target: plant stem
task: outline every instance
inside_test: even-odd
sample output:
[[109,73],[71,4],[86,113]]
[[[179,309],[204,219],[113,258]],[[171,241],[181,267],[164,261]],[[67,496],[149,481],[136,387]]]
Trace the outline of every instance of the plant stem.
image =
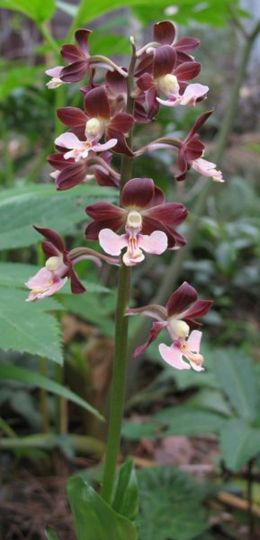
[[[211,191],[216,187],[212,183],[208,182],[201,192],[194,207],[193,215],[190,221],[189,229],[186,235],[187,245],[176,253],[165,274],[158,292],[151,302],[160,304],[164,302],[177,285],[178,281],[184,262],[190,254],[199,225],[201,216],[204,212],[208,197]],[[246,74],[247,67],[255,40],[260,30],[260,23],[257,22],[252,32],[245,39],[242,53],[236,76],[231,90],[230,97],[218,137],[216,150],[213,158],[217,165],[221,163],[229,136],[232,130],[233,125],[238,105],[240,89]],[[147,331],[149,327],[149,320],[144,318],[140,323],[132,340],[129,352],[130,357],[133,351],[140,342],[140,340]],[[130,396],[139,365],[137,361],[135,364],[131,364],[129,372],[127,395]]]
[[[48,394],[45,389],[40,389],[40,408],[42,425],[42,429],[44,433],[49,433],[50,429],[50,420],[49,416],[48,399]],[[48,360],[45,359],[47,358],[41,358],[39,362],[39,373],[46,376],[47,372]]]
[[247,488],[248,510],[248,540],[254,540],[254,515],[252,510],[253,506],[253,473],[254,459],[252,459],[248,462],[247,473]]
[[[119,271],[119,280],[117,296],[117,303],[115,325],[115,350],[112,379],[110,401],[110,411],[108,435],[107,447],[105,460],[103,482],[101,492],[102,497],[110,504],[113,491],[114,480],[116,469],[117,458],[120,446],[121,427],[124,409],[125,387],[128,352],[128,317],[125,317],[125,311],[129,303],[131,282],[131,277],[130,268],[122,264]],[[132,55],[128,72],[127,87],[128,89],[126,110],[130,115],[133,111],[134,101],[132,97],[132,93],[133,77],[136,58],[134,44],[132,50]],[[121,165],[121,180],[120,185],[121,189],[127,181],[132,177],[133,156],[123,155]],[[132,129],[127,139],[128,144],[131,149],[132,143]]]

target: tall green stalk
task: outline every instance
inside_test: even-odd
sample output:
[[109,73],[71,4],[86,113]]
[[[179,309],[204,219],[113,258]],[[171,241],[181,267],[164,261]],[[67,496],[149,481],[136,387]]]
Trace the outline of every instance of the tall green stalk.
[[[129,303],[131,284],[131,269],[122,263],[119,272],[119,279],[117,297],[117,304],[115,322],[115,349],[110,399],[110,408],[108,437],[101,494],[107,502],[111,502],[116,469],[117,457],[119,452],[122,421],[124,409],[125,387],[128,352],[128,317],[125,317],[125,312]],[[133,76],[136,59],[134,44],[132,50],[132,55],[128,72],[127,87],[127,105],[126,110],[130,115],[133,111],[134,101],[132,97],[133,83]],[[124,184],[132,177],[133,157],[124,155],[121,164],[121,174],[120,187],[121,191]],[[128,144],[131,149],[132,143],[132,129],[127,139]]]

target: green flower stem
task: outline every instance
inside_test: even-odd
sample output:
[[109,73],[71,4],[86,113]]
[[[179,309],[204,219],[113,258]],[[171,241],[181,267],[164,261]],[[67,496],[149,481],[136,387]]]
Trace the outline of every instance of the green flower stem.
[[[128,319],[125,315],[125,311],[129,303],[131,282],[131,269],[122,263],[119,272],[119,277],[115,326],[115,350],[110,401],[110,415],[109,420],[108,439],[105,460],[103,482],[101,492],[102,497],[110,504],[113,492],[114,480],[116,469],[117,458],[120,446],[121,427],[124,409],[125,387],[128,350]],[[127,78],[128,93],[126,110],[130,115],[133,111],[134,101],[132,97],[133,76],[136,58],[135,53],[135,47],[133,43],[133,50]],[[121,180],[120,185],[121,189],[127,181],[132,177],[133,157],[124,155],[122,158],[121,171]],[[127,139],[128,147],[132,147],[132,129]]]

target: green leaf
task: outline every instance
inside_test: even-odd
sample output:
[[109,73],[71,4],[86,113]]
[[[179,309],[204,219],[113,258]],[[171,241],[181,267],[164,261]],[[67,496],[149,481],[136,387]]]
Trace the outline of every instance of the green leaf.
[[162,410],[155,415],[153,418],[168,427],[163,433],[164,436],[173,435],[197,436],[209,433],[215,433],[219,431],[225,421],[224,417],[212,412],[206,412],[202,410],[195,410],[185,405],[183,406],[169,407]]
[[231,410],[225,398],[221,392],[216,390],[204,388],[198,392],[186,401],[186,405],[192,408],[209,410],[225,416],[231,416]]
[[147,422],[139,423],[131,421],[124,421],[122,431],[122,436],[127,439],[132,440],[138,440],[141,438],[155,439],[154,438],[159,436],[161,434],[159,433],[160,423],[158,422]]
[[114,499],[112,505],[115,511],[116,511],[120,514],[125,516],[131,520],[133,520],[137,517],[139,504],[139,499],[137,481],[136,475],[133,462],[131,459],[127,459],[121,467],[117,477],[114,495]]
[[221,349],[215,351],[213,357],[213,369],[220,385],[226,394],[231,404],[239,415],[246,420],[249,419],[253,420],[256,415],[258,392],[255,373],[253,368],[253,364],[243,352],[237,349],[231,348],[226,348],[225,350]]
[[0,292],[1,301],[0,306],[0,348],[4,350],[14,350],[20,352],[25,352],[47,358],[60,364],[63,364],[63,358],[61,344],[60,328],[56,319],[51,314],[44,312],[50,309],[55,309],[60,307],[58,303],[53,299],[49,299],[45,302],[26,303],[26,295],[25,291],[13,289],[4,289],[2,288]]
[[29,246],[38,242],[41,240],[41,236],[33,229],[33,224],[57,229],[61,234],[73,232],[75,226],[83,221],[86,222],[85,208],[87,204],[91,204],[98,199],[109,200],[115,200],[117,196],[117,192],[111,188],[102,187],[92,184],[78,186],[71,190],[61,192],[57,192],[53,184],[45,185],[30,185],[8,189],[1,193],[0,210],[0,249],[8,249]]
[[172,467],[157,467],[139,470],[137,475],[140,493],[141,518],[140,521],[140,538],[143,540],[149,540],[153,539],[160,540],[191,540],[207,529],[207,514],[202,505],[203,500],[206,496],[205,489],[188,475]]
[[40,433],[21,437],[23,436],[16,437],[13,434],[7,437],[2,437],[0,440],[0,449],[6,450],[21,451],[26,455],[26,451],[31,450],[49,450],[55,448],[60,448],[64,455],[71,459],[75,455],[75,451],[84,454],[90,454],[96,456],[94,457],[102,458],[104,454],[104,446],[103,442],[90,436],[76,435],[69,434],[63,435],[58,435],[50,433],[46,434]]
[[68,480],[68,496],[73,515],[76,532],[77,540],[109,540],[137,540],[137,532],[133,523],[113,510],[94,490],[84,479],[79,476],[74,476]]
[[36,22],[40,23],[50,19],[54,15],[55,9],[55,0],[0,0],[0,7],[20,12],[26,15],[30,18]]
[[102,415],[93,407],[91,405],[76,394],[67,388],[36,372],[20,367],[11,364],[0,362],[0,379],[7,380],[14,380],[20,382],[43,389],[47,391],[58,395],[68,400],[73,402],[84,409],[90,412],[98,418],[103,420]]
[[66,310],[97,326],[107,336],[113,336],[114,326],[113,321],[111,317],[114,312],[116,299],[114,292],[113,292],[106,297],[86,294],[82,295],[73,295],[61,296],[62,303]]
[[0,86],[0,102],[6,100],[12,92],[18,88],[24,88],[28,86],[34,86],[40,82],[43,74],[43,68],[39,66],[36,67],[32,66],[19,66],[10,68],[10,65],[5,64],[1,65]]
[[239,469],[248,461],[252,458],[257,456],[260,452],[260,429],[252,428],[245,420],[239,419],[233,419],[225,423],[223,428],[221,431],[220,445],[227,468],[235,471]]

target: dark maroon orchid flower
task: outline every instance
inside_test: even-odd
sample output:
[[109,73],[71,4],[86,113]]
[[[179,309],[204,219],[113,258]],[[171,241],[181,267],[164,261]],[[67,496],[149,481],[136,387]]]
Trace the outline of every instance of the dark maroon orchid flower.
[[103,152],[102,158],[90,153],[87,159],[82,159],[76,162],[73,158],[67,159],[64,158],[64,154],[60,153],[55,154],[51,154],[48,158],[49,163],[56,169],[51,175],[54,178],[57,189],[61,191],[69,189],[83,182],[88,179],[88,175],[91,179],[94,176],[99,185],[117,187],[119,183],[119,174],[111,167],[110,162],[113,155],[109,152]]
[[211,300],[202,300],[198,299],[198,293],[189,283],[185,282],[170,296],[165,306],[157,305],[148,305],[138,308],[128,308],[126,315],[142,314],[157,320],[153,324],[147,341],[142,345],[138,347],[134,353],[135,357],[143,353],[158,336],[162,329],[166,328],[170,336],[174,341],[179,340],[186,340],[189,334],[191,328],[193,329],[199,326],[197,319],[207,314],[213,303]]
[[99,87],[90,90],[85,94],[84,103],[84,111],[79,108],[71,107],[66,107],[58,109],[57,114],[60,120],[66,125],[71,128],[74,133],[81,139],[85,139],[95,145],[104,135],[106,141],[116,140],[117,142],[113,147],[114,151],[131,155],[133,154],[127,145],[125,137],[129,132],[133,124],[134,119],[131,115],[124,112],[114,112],[111,108],[107,93],[103,85]]
[[[86,208],[87,214],[94,219],[86,228],[86,237],[89,239],[101,239],[101,245],[106,250],[108,249],[106,240],[109,241],[108,234],[102,233],[100,238],[101,231],[106,230],[114,232],[119,231],[124,228],[129,237],[120,239],[115,249],[119,249],[121,241],[121,249],[129,245],[123,243],[139,234],[144,235],[150,235],[157,231],[162,231],[167,239],[160,237],[165,249],[165,240],[167,240],[168,248],[173,249],[177,249],[185,244],[184,238],[176,231],[176,227],[182,223],[187,215],[187,210],[182,204],[165,202],[165,198],[163,193],[160,189],[156,187],[152,179],[146,178],[136,178],[127,182],[124,187],[121,194],[121,208],[106,202],[101,202],[91,205]],[[115,235],[110,240],[112,250],[112,240],[116,241]],[[102,239],[104,235],[104,243]]]
[[75,264],[84,259],[91,260],[100,267],[102,261],[115,265],[119,265],[119,259],[108,257],[89,248],[83,247],[74,248],[70,251],[67,250],[63,239],[57,232],[52,229],[34,226],[34,227],[45,239],[42,244],[42,247],[47,259],[44,267],[39,270],[36,275],[29,279],[26,285],[30,290],[27,301],[32,301],[51,296],[62,288],[69,278],[72,293],[76,294],[80,294],[87,291],[80,281],[74,269]]
[[205,145],[200,141],[198,132],[203,125],[207,120],[212,113],[212,111],[207,112],[203,113],[198,117],[185,139],[181,142],[178,153],[177,164],[178,168],[180,172],[175,178],[180,181],[185,179],[187,173],[190,168],[195,161],[203,156]]

